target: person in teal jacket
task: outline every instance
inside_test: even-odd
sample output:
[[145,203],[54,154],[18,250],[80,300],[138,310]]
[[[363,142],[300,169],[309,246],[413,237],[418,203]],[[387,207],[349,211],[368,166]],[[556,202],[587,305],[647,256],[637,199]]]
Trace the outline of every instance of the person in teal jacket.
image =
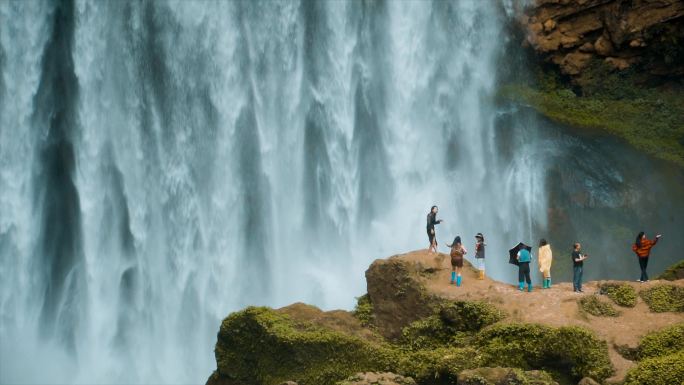
[[530,264],[532,257],[530,251],[526,249],[525,245],[523,244],[517,254],[517,257],[519,269],[518,279],[519,283],[519,290],[523,292],[525,281],[527,284],[527,291],[530,292],[532,291],[532,285],[530,275]]

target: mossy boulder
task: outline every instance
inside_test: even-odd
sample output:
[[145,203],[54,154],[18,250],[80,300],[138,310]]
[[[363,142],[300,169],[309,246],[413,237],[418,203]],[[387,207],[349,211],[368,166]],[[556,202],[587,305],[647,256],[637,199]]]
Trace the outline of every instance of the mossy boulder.
[[264,307],[250,307],[225,318],[221,325],[215,350],[218,376],[242,384],[276,385],[288,380],[293,380],[302,385],[318,385],[333,384],[355,373],[369,371],[388,371],[398,359],[394,350],[386,344],[374,342],[310,323],[295,321],[289,316]]
[[463,346],[473,333],[504,318],[504,313],[491,304],[479,301],[445,301],[439,306],[434,315],[415,321],[403,329],[400,343],[411,350],[440,347],[441,346]]
[[543,371],[525,371],[515,368],[485,367],[461,371],[459,375],[457,384],[462,385],[559,385],[549,374]]
[[654,286],[648,289],[642,290],[639,294],[653,312],[684,312],[684,287],[677,286],[673,285],[663,284]]
[[641,385],[645,384],[652,385],[665,385],[684,384],[684,351],[681,350],[675,353],[663,356],[645,359],[627,373],[625,380],[624,385]]
[[600,293],[605,295],[618,305],[624,307],[634,307],[637,302],[637,294],[635,289],[631,285],[624,283],[607,282],[605,283],[600,283],[599,286]]
[[609,303],[601,300],[595,295],[590,295],[580,298],[577,302],[580,310],[587,313],[595,316],[606,317],[615,317],[619,315],[619,312]]
[[684,279],[684,260],[682,260],[677,263],[667,268],[658,278],[659,279],[673,281],[681,279]]
[[381,373],[373,372],[368,372],[364,373],[358,373],[337,384],[338,385],[416,385],[416,382],[411,378],[388,372]]
[[577,379],[584,377],[590,377],[601,380],[611,376],[614,371],[608,355],[608,350],[606,342],[598,339],[592,332],[584,328],[575,326],[555,328],[538,324],[532,324],[510,323],[511,324],[497,324],[484,329],[477,335],[477,342],[481,349],[482,359],[486,365],[495,366],[515,367],[525,369],[548,369],[570,374]]
[[429,268],[420,264],[406,261],[396,256],[388,259],[382,259],[374,261],[366,272],[367,288],[369,299],[372,303],[372,309],[374,317],[374,323],[383,337],[393,340],[401,338],[402,329],[415,321],[432,315],[439,306],[442,300],[429,293],[424,284],[421,274]]
[[658,357],[675,353],[684,350],[684,323],[680,323],[648,334],[643,337],[639,345],[637,355],[639,359]]
[[456,383],[458,375],[461,371],[482,366],[482,361],[477,351],[472,348],[443,348],[427,349],[407,353],[402,356],[399,362],[399,368],[396,372],[413,378],[420,384],[451,384]]

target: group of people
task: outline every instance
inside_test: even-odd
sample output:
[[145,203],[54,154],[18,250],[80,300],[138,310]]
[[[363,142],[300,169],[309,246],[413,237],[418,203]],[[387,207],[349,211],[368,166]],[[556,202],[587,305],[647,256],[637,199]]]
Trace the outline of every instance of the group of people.
[[[530,273],[530,264],[532,260],[531,248],[521,242],[517,247],[515,258],[518,266],[518,289],[523,292],[527,283],[527,291],[531,292],[533,288]],[[637,255],[642,276],[636,281],[643,282],[649,281],[646,271],[651,250],[661,237],[659,233],[654,240],[649,240],[642,230],[637,236],[632,248],[633,252]],[[460,287],[462,283],[462,273],[464,258],[467,253],[460,236],[456,236],[451,244],[446,244],[450,249],[451,264],[452,268],[450,283]],[[551,276],[550,271],[553,258],[551,247],[545,239],[540,239],[538,253],[538,265],[541,275],[544,289],[551,288]],[[582,245],[577,241],[573,246],[571,256],[573,264],[573,291],[579,293],[583,292],[582,288],[583,262],[588,259],[589,255],[582,252]],[[478,271],[478,279],[483,280],[485,276],[485,241],[483,233],[476,233],[475,238],[475,264]],[[435,226],[443,221],[437,218],[438,206],[432,206],[427,216],[427,233],[430,245],[428,251],[437,253],[437,244]]]

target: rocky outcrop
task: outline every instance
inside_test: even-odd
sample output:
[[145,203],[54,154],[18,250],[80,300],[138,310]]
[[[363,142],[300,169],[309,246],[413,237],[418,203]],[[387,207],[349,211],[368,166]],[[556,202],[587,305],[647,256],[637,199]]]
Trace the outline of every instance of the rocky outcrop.
[[623,70],[639,63],[646,72],[654,76],[684,76],[684,62],[680,60],[684,38],[684,0],[534,0],[519,18],[526,31],[526,41],[547,61],[558,65],[563,73],[581,82],[583,71],[594,60],[600,60],[616,69]]
[[502,385],[517,384],[540,385],[558,385],[549,374],[542,371],[532,370],[534,371],[523,371],[519,369],[495,367],[494,368],[485,367],[463,371],[458,375],[458,385]]
[[416,385],[416,382],[410,377],[405,377],[397,374],[386,372],[384,373],[370,372],[359,373],[345,380],[338,383],[337,385]]

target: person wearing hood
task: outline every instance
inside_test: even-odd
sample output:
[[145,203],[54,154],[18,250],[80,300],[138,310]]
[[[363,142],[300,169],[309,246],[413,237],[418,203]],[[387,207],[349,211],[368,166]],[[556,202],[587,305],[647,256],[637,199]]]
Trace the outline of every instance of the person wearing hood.
[[543,276],[543,289],[551,288],[551,279],[550,270],[552,262],[552,251],[550,246],[545,239],[541,239],[540,242],[538,252],[538,259],[539,269]]
[[429,246],[428,253],[437,252],[437,243],[435,229],[435,225],[441,223],[443,220],[437,220],[436,217],[438,210],[437,206],[432,206],[429,213],[427,215],[427,233],[429,240],[430,245]]
[[661,234],[656,235],[655,239],[651,240],[647,239],[645,233],[642,231],[637,235],[635,243],[632,245],[632,249],[638,257],[641,273],[640,279],[637,281],[642,282],[647,282],[649,279],[646,270],[650,254],[651,248],[655,246],[658,241],[661,237]]
[[486,243],[485,245],[484,237],[482,233],[477,233],[476,237],[475,253],[475,257],[477,266],[479,273],[478,280],[484,280],[485,274],[485,249]]
[[452,268],[450,284],[456,283],[456,285],[460,287],[462,282],[462,272],[464,255],[467,254],[467,250],[462,245],[460,236],[456,236],[452,244],[451,245],[447,244],[447,246],[451,248],[450,257],[451,255],[451,264]]
[[527,291],[530,292],[532,291],[532,284],[530,274],[530,263],[532,259],[531,251],[527,250],[527,245],[522,244],[517,254],[517,258],[519,270],[518,278],[519,286],[519,290],[523,291],[525,282],[527,285]]

